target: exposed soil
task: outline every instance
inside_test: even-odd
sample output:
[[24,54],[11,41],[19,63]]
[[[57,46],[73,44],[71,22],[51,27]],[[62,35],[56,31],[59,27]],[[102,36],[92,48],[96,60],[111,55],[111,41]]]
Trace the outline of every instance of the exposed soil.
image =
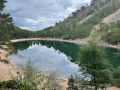
[[120,9],[119,9],[114,13],[112,14],[105,18],[104,18],[103,22],[108,24],[112,22],[116,22],[116,21],[120,20]]

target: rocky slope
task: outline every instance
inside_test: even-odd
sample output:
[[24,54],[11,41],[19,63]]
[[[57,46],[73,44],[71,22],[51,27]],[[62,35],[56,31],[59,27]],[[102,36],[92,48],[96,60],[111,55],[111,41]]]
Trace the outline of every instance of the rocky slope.
[[107,17],[103,19],[103,22],[108,24],[112,22],[116,22],[116,21],[120,20],[120,9],[118,10],[112,14]]

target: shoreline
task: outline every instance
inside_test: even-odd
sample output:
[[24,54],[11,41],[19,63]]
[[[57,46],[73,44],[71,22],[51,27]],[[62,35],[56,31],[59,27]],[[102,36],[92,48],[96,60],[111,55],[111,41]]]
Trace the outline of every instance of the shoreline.
[[[16,75],[16,68],[12,63],[10,59],[8,57],[9,53],[10,55],[10,50],[6,51],[8,50],[0,49],[0,55],[1,59],[5,59],[9,61],[9,64],[5,64],[4,62],[0,62],[0,74],[1,72],[0,77],[0,81],[4,81],[9,80],[11,79],[9,73],[10,72],[14,75]],[[11,42],[9,43],[13,43],[26,41],[39,40],[54,41],[64,42],[73,43],[78,45],[87,44],[87,40],[86,39],[82,39],[70,40],[57,39],[53,38],[26,38],[28,39],[22,38],[24,39],[19,39],[11,40]],[[103,47],[104,46],[107,47],[114,48],[118,49],[118,46],[116,45],[112,45],[104,43]],[[119,88],[114,87],[111,87],[107,88],[107,90],[120,90]],[[67,83],[66,84],[67,81],[63,82],[62,85],[66,87]],[[0,45],[1,46],[4,48],[8,48],[8,46],[6,45]],[[64,90],[66,90],[65,88]]]
[[[0,47],[0,54],[1,60],[6,60],[10,63],[8,64],[7,64],[3,62],[0,61],[0,82],[9,80],[13,79],[10,77],[10,72],[13,76],[17,76],[16,72],[18,68],[19,69],[20,68],[15,67],[11,60],[8,58],[8,55],[10,55],[10,50],[4,50],[9,47],[6,45],[0,45],[2,48],[2,50]],[[65,89],[69,86],[67,84],[68,80],[67,79],[59,78],[59,81],[62,86],[63,86],[63,90],[67,90]]]
[[0,49],[0,57],[2,60],[6,60],[10,63],[7,64],[3,62],[0,62],[0,74],[1,72],[0,77],[0,81],[4,81],[12,79],[11,78],[9,74],[12,73],[10,74],[16,75],[16,68],[12,63],[10,59],[9,60],[8,56],[10,53],[10,51],[9,50],[5,50],[3,49],[8,48],[7,45],[0,45],[4,48],[2,49]]
[[[22,38],[24,39],[19,39],[11,40],[11,43],[21,42],[26,41],[39,40],[53,41],[65,42],[77,44],[78,45],[87,44],[88,39],[81,39],[69,40],[65,40],[58,38]],[[102,46],[110,48],[120,49],[120,46],[119,45],[115,45],[109,44],[105,42],[103,42]]]

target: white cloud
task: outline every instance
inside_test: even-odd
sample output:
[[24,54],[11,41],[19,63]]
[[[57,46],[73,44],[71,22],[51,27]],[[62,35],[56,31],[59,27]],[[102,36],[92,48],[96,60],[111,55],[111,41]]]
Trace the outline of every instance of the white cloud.
[[29,30],[31,28],[27,27],[20,27],[21,29],[25,29]]
[[72,12],[76,10],[77,9],[73,8],[68,7],[67,10],[68,12]]
[[90,4],[91,0],[84,0],[84,2]]
[[40,21],[36,20],[26,18],[25,20],[29,23],[33,24],[34,25],[38,24],[39,22]]
[[14,22],[16,26],[22,27],[27,29],[28,27],[31,30],[39,30],[44,28],[55,24],[55,22],[57,22],[63,20],[65,18],[74,11],[78,9],[80,9],[80,7],[86,3],[90,4],[90,0],[8,0],[8,4],[7,2],[6,7],[4,11],[10,13],[13,18]]

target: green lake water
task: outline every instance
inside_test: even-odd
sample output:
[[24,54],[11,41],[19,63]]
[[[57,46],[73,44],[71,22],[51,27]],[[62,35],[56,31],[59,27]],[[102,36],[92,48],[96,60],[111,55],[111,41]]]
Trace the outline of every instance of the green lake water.
[[[12,63],[17,67],[21,67],[19,66],[24,65],[27,60],[30,59],[35,62],[35,64],[40,70],[44,72],[49,71],[55,71],[61,76],[68,76],[72,74],[75,74],[79,69],[78,65],[76,64],[75,63],[78,57],[78,53],[80,52],[80,46],[70,43],[63,42],[49,41],[27,41],[23,42],[13,43],[12,45],[14,48],[14,50],[9,57],[12,61]],[[120,66],[120,57],[116,57],[115,54],[115,53],[120,52],[119,50],[112,48],[105,48],[105,52],[106,54],[105,58],[109,60],[112,66],[115,68],[119,66]]]

